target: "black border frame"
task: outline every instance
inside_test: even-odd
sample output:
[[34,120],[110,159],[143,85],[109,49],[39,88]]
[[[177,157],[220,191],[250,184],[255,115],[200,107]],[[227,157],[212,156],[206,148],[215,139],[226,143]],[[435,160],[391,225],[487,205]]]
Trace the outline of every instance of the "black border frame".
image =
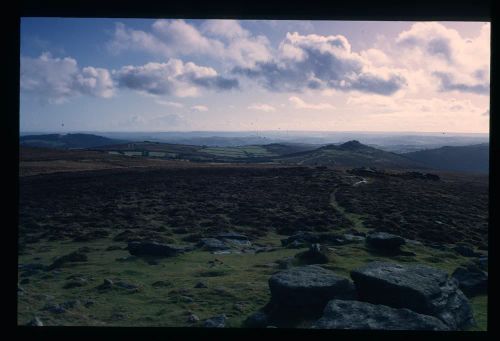
[[[4,231],[9,232],[9,238],[17,238],[18,211],[19,137],[19,115],[20,17],[52,17],[167,18],[206,19],[210,18],[259,19],[343,20],[422,21],[491,21],[491,28],[490,137],[489,216],[489,243],[493,244],[497,237],[498,214],[495,209],[498,204],[498,186],[500,147],[498,135],[500,119],[496,116],[495,91],[498,78],[494,73],[498,68],[499,57],[497,48],[499,35],[495,13],[499,11],[495,0],[454,1],[450,0],[421,0],[417,2],[390,0],[369,1],[365,0],[337,1],[312,0],[299,2],[271,0],[255,2],[240,2],[221,0],[202,2],[191,0],[172,1],[136,0],[71,0],[21,0],[16,15],[12,16],[12,24],[3,32],[8,32],[7,65],[7,76],[9,80],[6,88],[7,112],[4,116],[4,132],[2,136],[6,141],[8,160],[8,174],[14,181],[7,180],[9,189],[7,199],[8,224],[4,224]],[[65,336],[86,338],[98,336],[141,337],[194,338],[255,337],[268,336],[272,338],[294,336],[302,338],[313,337],[394,337],[414,337],[418,339],[433,337],[471,338],[489,336],[497,329],[493,321],[496,275],[492,272],[489,279],[488,312],[488,332],[411,333],[405,332],[326,331],[275,329],[256,330],[242,329],[213,330],[202,328],[145,328],[55,327],[33,328],[17,326],[17,295],[10,295],[14,290],[14,281],[8,280],[11,285],[7,295],[12,298],[15,314],[10,315],[9,324],[22,336],[44,337]],[[8,267],[14,272],[11,278],[17,278],[17,242],[8,240],[7,245],[13,246],[7,253],[13,264]],[[494,248],[489,249],[489,259],[496,259],[497,255]]]

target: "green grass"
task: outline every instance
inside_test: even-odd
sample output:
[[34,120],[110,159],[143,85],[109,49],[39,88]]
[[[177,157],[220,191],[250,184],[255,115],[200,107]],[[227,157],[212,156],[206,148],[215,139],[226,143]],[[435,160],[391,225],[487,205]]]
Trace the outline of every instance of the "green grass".
[[[108,246],[120,244],[107,239],[84,243],[68,242],[41,242],[27,254],[19,256],[19,263],[42,263],[48,266],[55,257],[74,251],[85,245],[94,249],[88,253],[88,262],[68,264],[57,271],[50,272],[46,279],[42,273],[30,277],[30,283],[21,285],[27,292],[18,297],[18,324],[24,324],[36,315],[47,325],[132,326],[190,326],[186,321],[189,312],[195,313],[202,320],[224,312],[228,317],[227,327],[240,327],[245,318],[266,304],[269,298],[268,278],[279,269],[271,264],[279,260],[294,255],[306,249],[283,249],[255,254],[239,254],[215,255],[208,252],[194,251],[172,258],[160,259],[157,265],[149,265],[144,259],[132,257],[126,261],[116,261],[129,255],[127,250],[104,251]],[[411,257],[387,257],[371,254],[361,242],[334,248],[332,261],[324,266],[348,278],[351,270],[375,260],[406,263]],[[417,245],[406,245],[404,249],[417,253],[415,260],[450,272],[468,260],[460,256],[448,257],[447,253]],[[88,308],[81,306],[60,315],[40,310],[48,301],[43,295],[53,295],[53,302],[58,303],[71,299],[93,300],[94,304]],[[129,293],[125,290],[115,289],[101,292],[95,288],[106,278],[123,281],[139,286],[139,293]],[[478,325],[474,330],[486,330],[486,295],[471,300]],[[68,289],[62,289],[70,275],[78,275],[89,279],[87,286]],[[283,236],[271,233],[257,242],[278,246]],[[164,280],[168,285],[153,287],[152,283]],[[206,283],[208,288],[193,288],[200,281]],[[216,260],[222,261],[213,266],[208,262]]]

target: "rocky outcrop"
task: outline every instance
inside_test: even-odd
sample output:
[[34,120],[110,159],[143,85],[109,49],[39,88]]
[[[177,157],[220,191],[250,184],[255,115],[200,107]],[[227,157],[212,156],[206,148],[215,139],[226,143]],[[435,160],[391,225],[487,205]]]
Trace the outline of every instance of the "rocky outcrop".
[[446,272],[423,265],[404,265],[382,262],[373,262],[351,272],[351,276],[355,284],[359,299],[365,301],[376,304],[381,304],[396,308],[408,308],[418,313],[437,317],[453,330],[464,328],[474,323],[471,307],[468,300],[459,288],[456,280],[449,277]]
[[304,315],[321,313],[328,301],[336,298],[343,299],[351,299],[355,297],[354,287],[351,280],[339,276],[332,271],[324,269],[317,265],[309,265],[307,266],[297,267],[276,273],[269,280],[269,285],[271,293],[271,297],[270,306],[282,312],[293,315],[295,314]]
[[165,257],[169,257],[176,256],[180,254],[190,250],[190,248],[185,246],[181,246],[161,243],[153,241],[133,241],[128,243],[128,250],[131,255],[138,256],[146,256]]
[[370,248],[380,252],[387,253],[400,253],[400,247],[406,243],[405,239],[399,236],[391,234],[384,232],[374,232],[376,233],[369,234],[366,238],[366,243]]
[[312,328],[321,329],[350,329],[373,330],[448,330],[449,328],[440,320],[431,316],[416,313],[408,309],[399,309],[393,308],[383,305],[377,305],[364,302],[348,300],[332,300],[327,305],[323,313],[323,317],[313,324]]
[[203,326],[207,328],[224,328],[227,318],[225,314],[222,314],[205,320]]
[[468,297],[472,297],[478,295],[487,294],[488,288],[488,273],[482,270],[478,267],[471,263],[470,265],[457,268],[453,273],[452,276],[454,278],[458,281],[459,287]]
[[196,246],[204,250],[209,251],[216,251],[227,250],[231,248],[227,245],[227,244],[220,240],[215,238],[202,238],[197,244]]
[[60,267],[69,262],[85,262],[89,259],[88,258],[86,254],[78,251],[76,251],[69,254],[60,257],[55,260],[52,264],[47,267],[47,270],[53,270]]
[[229,244],[231,244],[238,247],[247,247],[251,246],[251,243],[248,237],[244,235],[238,233],[232,232],[228,232],[230,233],[224,233],[218,234],[215,238]]

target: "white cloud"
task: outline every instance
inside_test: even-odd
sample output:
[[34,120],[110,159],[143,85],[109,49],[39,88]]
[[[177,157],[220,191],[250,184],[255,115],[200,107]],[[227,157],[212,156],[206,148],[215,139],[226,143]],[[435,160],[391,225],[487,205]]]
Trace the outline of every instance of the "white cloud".
[[255,62],[268,60],[271,56],[268,38],[264,36],[252,36],[249,31],[242,28],[237,20],[206,20],[202,26],[202,31],[183,20],[162,20],[154,21],[150,32],[128,28],[123,23],[117,23],[113,38],[108,44],[109,49],[115,54],[125,50],[136,50],[166,57],[172,57],[197,55],[206,56],[220,61],[220,60],[239,65],[252,66]]
[[224,37],[229,39],[236,38],[245,38],[251,35],[249,31],[242,28],[238,21],[234,20],[225,19],[223,20],[206,20],[202,26],[202,30],[207,34],[215,36]]
[[194,105],[196,106],[192,106],[191,109],[202,112],[208,111],[209,110],[207,106],[201,105]]
[[155,102],[161,105],[169,106],[179,108],[185,107],[184,106],[182,103],[169,101],[160,100],[156,100]]
[[396,40],[396,46],[399,57],[395,62],[411,70],[418,70],[423,71],[428,79],[436,84],[438,91],[445,91],[466,92],[485,95],[489,94],[490,54],[490,23],[484,24],[479,35],[472,39],[462,37],[458,31],[446,27],[440,23],[432,22],[420,22],[412,25],[409,30],[400,33]]
[[134,90],[154,95],[162,95],[171,94],[179,97],[198,96],[200,89],[225,90],[233,89],[238,87],[238,81],[235,79],[226,78],[219,76],[213,68],[199,66],[191,62],[185,63],[177,59],[171,59],[165,63],[150,63],[140,66],[125,66],[117,71],[113,71],[113,75],[116,79],[120,87]]
[[286,38],[280,45],[278,55],[268,62],[259,62],[253,67],[237,67],[232,70],[235,73],[259,80],[268,90],[286,92],[300,92],[306,89],[319,90],[334,89],[344,91],[351,91],[356,90],[362,92],[392,95],[406,86],[406,80],[399,70],[377,67],[357,53],[352,52],[350,43],[344,36],[340,35],[323,36],[314,34],[302,35],[296,33],[287,33]]
[[21,67],[20,80],[21,90],[25,92],[31,93],[44,100],[55,103],[62,103],[73,97],[83,95],[88,95],[97,97],[108,98],[114,95],[114,83],[108,70],[100,68],[88,67],[81,69],[79,68],[75,59],[67,57],[65,58],[53,58],[50,53],[45,52],[39,58],[21,57]]
[[289,101],[293,104],[295,108],[301,109],[320,110],[329,110],[334,109],[336,108],[332,105],[328,103],[319,103],[315,104],[306,102],[300,98],[295,96],[289,97]]
[[248,105],[248,109],[261,111],[268,112],[272,112],[276,111],[276,108],[270,105],[261,103],[256,103],[249,106]]

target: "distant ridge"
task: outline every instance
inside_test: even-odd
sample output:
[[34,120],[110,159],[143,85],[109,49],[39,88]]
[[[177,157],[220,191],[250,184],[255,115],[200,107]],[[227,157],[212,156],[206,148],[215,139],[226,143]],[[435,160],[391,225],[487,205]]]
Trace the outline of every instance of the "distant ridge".
[[447,146],[439,148],[423,150],[409,153],[401,154],[408,158],[415,161],[426,165],[434,169],[465,172],[470,172],[489,173],[489,143],[484,143],[480,144],[465,146]]
[[62,149],[81,149],[123,143],[127,141],[112,139],[106,137],[90,134],[75,133],[73,134],[54,134],[30,135],[20,136],[20,144],[32,147],[38,147]]

